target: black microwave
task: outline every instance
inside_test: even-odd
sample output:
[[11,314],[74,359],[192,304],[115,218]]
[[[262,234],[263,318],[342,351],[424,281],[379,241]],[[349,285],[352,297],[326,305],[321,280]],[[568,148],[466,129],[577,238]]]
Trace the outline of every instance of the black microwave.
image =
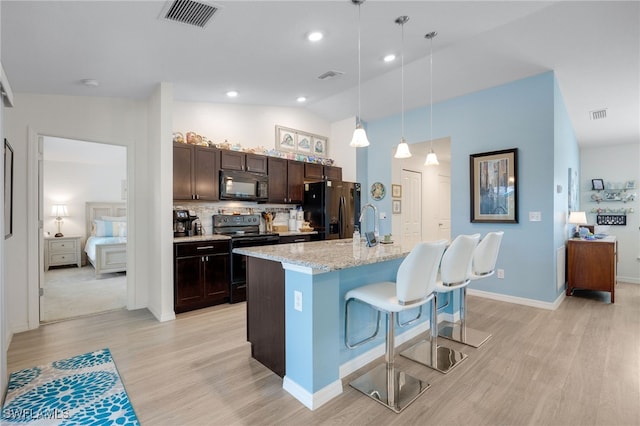
[[221,170],[220,173],[220,200],[227,200],[256,201],[268,201],[268,178],[264,175],[260,175],[248,172],[232,171]]

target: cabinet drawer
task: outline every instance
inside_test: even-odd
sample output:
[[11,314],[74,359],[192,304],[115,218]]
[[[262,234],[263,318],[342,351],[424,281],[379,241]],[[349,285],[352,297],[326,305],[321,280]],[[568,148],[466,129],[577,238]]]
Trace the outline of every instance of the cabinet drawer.
[[205,241],[194,243],[178,243],[174,244],[174,252],[176,257],[213,254],[226,254],[230,253],[230,240],[223,240],[221,241]]
[[75,253],[67,253],[65,254],[52,254],[50,257],[50,262],[48,262],[52,265],[61,264],[66,264],[77,263],[78,259]]
[[74,240],[69,240],[67,241],[51,241],[49,244],[50,251],[63,252],[74,252],[76,249],[76,241]]

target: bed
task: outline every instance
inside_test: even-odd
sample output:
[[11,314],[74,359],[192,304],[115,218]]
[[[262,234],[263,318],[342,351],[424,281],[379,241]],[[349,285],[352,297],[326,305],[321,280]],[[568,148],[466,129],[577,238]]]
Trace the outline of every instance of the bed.
[[127,215],[126,204],[122,202],[86,202],[86,211],[87,239],[84,250],[97,275],[105,273],[120,272],[126,271],[127,250]]

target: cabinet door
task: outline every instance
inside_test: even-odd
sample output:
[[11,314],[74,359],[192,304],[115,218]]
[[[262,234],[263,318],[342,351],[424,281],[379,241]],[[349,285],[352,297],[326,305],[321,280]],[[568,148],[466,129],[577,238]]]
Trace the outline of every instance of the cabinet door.
[[220,150],[220,168],[224,170],[234,170],[243,171],[245,164],[245,154],[241,152],[225,150]]
[[311,163],[304,163],[304,179],[312,181],[320,181],[324,180],[323,165],[319,164]]
[[199,147],[195,147],[194,152],[195,156],[194,161],[194,183],[196,199],[200,200],[217,201],[219,198],[219,181],[218,150],[213,148]]
[[204,292],[201,278],[203,258],[202,256],[192,256],[194,257],[176,258],[175,263],[174,296],[175,308],[176,312],[182,312],[188,310],[193,305],[201,304],[204,300]]
[[333,166],[324,166],[324,173],[325,177],[327,180],[338,181],[342,181],[342,168]]
[[304,163],[299,161],[287,160],[288,171],[287,175],[288,189],[288,202],[295,204],[302,204],[304,199]]
[[230,286],[230,274],[229,267],[230,263],[228,254],[207,255],[203,264],[203,274],[205,298],[208,299],[222,299],[229,296]]
[[185,144],[174,144],[173,149],[173,199],[178,200],[191,200],[194,193],[193,188],[192,168],[193,154],[193,147]]
[[287,203],[288,194],[287,191],[287,161],[288,160],[274,157],[270,157],[268,160],[268,173],[269,195],[269,202],[276,203]]
[[245,170],[254,173],[267,174],[267,157],[263,155],[252,154],[248,153],[245,159]]

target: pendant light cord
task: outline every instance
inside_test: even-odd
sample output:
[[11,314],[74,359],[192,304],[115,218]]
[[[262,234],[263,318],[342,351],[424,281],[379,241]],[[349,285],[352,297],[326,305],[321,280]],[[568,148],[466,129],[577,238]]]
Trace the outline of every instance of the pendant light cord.
[[433,36],[430,39],[430,144],[431,150],[433,153],[433,82]]
[[401,113],[402,111],[401,118],[401,130],[402,142],[404,142],[404,84],[404,21],[401,25],[402,29],[402,37],[401,68]]
[[357,125],[361,126],[361,2],[358,5],[358,112]]

